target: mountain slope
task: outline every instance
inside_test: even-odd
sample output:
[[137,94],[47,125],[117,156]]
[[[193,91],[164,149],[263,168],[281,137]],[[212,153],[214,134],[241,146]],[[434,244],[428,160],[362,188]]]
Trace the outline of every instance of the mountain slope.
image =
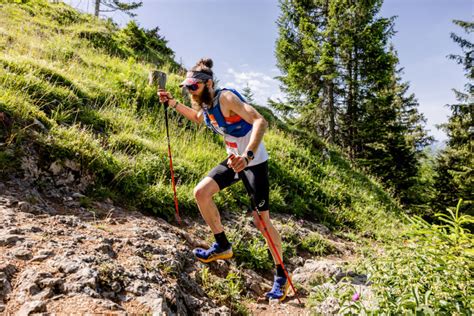
[[[408,228],[403,222],[399,206],[377,181],[356,168],[336,149],[313,137],[284,125],[275,118],[264,140],[270,154],[271,210],[283,237],[285,257],[306,305],[304,311],[292,296],[281,306],[270,306],[259,299],[271,282],[272,262],[261,237],[251,223],[244,188],[239,184],[220,193],[216,199],[235,249],[235,259],[206,266],[193,261],[191,248],[210,242],[209,231],[200,218],[193,196],[193,187],[214,165],[225,158],[222,140],[203,127],[195,126],[171,112],[170,131],[180,207],[186,226],[174,226],[174,208],[168,163],[163,111],[158,102],[155,88],[147,85],[148,71],[158,68],[168,73],[168,89],[186,103],[178,87],[183,71],[160,36],[141,29],[133,23],[122,29],[113,24],[76,11],[66,5],[37,0],[0,1],[0,217],[0,276],[2,308],[13,313],[22,309],[54,311],[80,310],[144,312],[201,313],[270,314],[277,309],[282,313],[339,311],[393,306],[402,291],[407,302],[399,311],[412,308],[411,286],[396,287],[391,275],[398,277],[409,259],[403,249],[393,253],[380,249],[382,242],[405,245]],[[371,270],[378,274],[377,294],[371,287],[365,274]],[[454,306],[456,299],[467,302],[468,290],[460,290],[447,301]],[[466,272],[455,265],[445,264],[465,284]],[[361,268],[355,258],[373,260]],[[358,292],[365,299],[352,301],[353,292]],[[393,272],[389,263],[403,258]],[[407,251],[422,266],[423,253],[418,257]],[[375,264],[380,256],[383,264]]]

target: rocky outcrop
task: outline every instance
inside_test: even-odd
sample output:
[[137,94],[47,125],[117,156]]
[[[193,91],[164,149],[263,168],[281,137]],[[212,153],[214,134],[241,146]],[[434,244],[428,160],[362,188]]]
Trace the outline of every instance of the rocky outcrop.
[[[263,311],[277,311],[286,314],[304,314],[310,310],[289,305],[269,306],[267,301],[259,301],[263,294],[271,288],[272,274],[269,270],[264,274],[237,266],[235,261],[218,261],[208,265],[196,262],[192,253],[193,248],[207,245],[208,228],[200,218],[185,221],[185,225],[181,227],[172,225],[164,220],[121,208],[108,199],[104,201],[87,201],[86,206],[80,200],[85,198],[79,177],[66,186],[57,179],[68,179],[67,174],[78,175],[79,170],[76,165],[66,162],[54,162],[47,171],[37,168],[33,159],[23,161],[26,178],[22,180],[16,177],[1,183],[0,202],[0,311],[10,314],[25,315],[36,313],[150,313],[156,315],[228,315],[235,313],[235,297],[219,298],[219,294],[211,294],[203,285],[203,270],[208,269],[218,282],[226,283],[226,277],[231,273],[238,276],[241,283],[239,298],[246,296],[257,303],[247,304],[250,312],[258,314]],[[328,263],[296,257],[288,259],[288,268],[293,271],[294,282],[302,285],[301,296],[304,302],[306,285],[312,284],[316,275],[322,274],[329,277],[341,274],[342,270]],[[232,214],[222,214],[228,226],[241,228],[246,237],[252,238],[260,234],[252,225],[251,218]],[[297,229],[299,236],[310,234],[313,228],[321,234],[329,233],[324,226],[306,222]],[[46,190],[42,194],[34,185],[34,181],[46,176],[46,171],[56,181],[45,181]],[[282,228],[290,220],[283,215],[274,215],[276,227]]]

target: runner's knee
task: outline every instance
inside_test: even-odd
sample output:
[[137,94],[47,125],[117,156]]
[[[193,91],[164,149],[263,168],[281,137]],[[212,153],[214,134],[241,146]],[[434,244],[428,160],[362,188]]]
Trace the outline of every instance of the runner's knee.
[[208,199],[212,197],[212,193],[206,188],[206,186],[197,185],[194,189],[193,193],[196,200],[204,200]]

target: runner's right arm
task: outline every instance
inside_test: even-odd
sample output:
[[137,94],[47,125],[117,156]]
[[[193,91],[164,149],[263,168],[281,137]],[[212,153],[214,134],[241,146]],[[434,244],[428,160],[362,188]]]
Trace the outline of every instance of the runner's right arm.
[[203,122],[203,118],[202,109],[201,111],[197,111],[175,100],[170,93],[163,90],[160,90],[158,93],[160,98],[160,102],[164,103],[164,102],[168,101],[168,105],[172,108],[173,108],[188,119],[196,123],[200,124]]

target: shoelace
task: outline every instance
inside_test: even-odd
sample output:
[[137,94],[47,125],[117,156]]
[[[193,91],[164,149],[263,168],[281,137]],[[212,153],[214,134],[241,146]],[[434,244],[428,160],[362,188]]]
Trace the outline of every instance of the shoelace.
[[211,247],[208,251],[210,252],[208,253],[212,253],[217,252],[217,251],[219,247],[220,246],[216,243],[213,243]]

